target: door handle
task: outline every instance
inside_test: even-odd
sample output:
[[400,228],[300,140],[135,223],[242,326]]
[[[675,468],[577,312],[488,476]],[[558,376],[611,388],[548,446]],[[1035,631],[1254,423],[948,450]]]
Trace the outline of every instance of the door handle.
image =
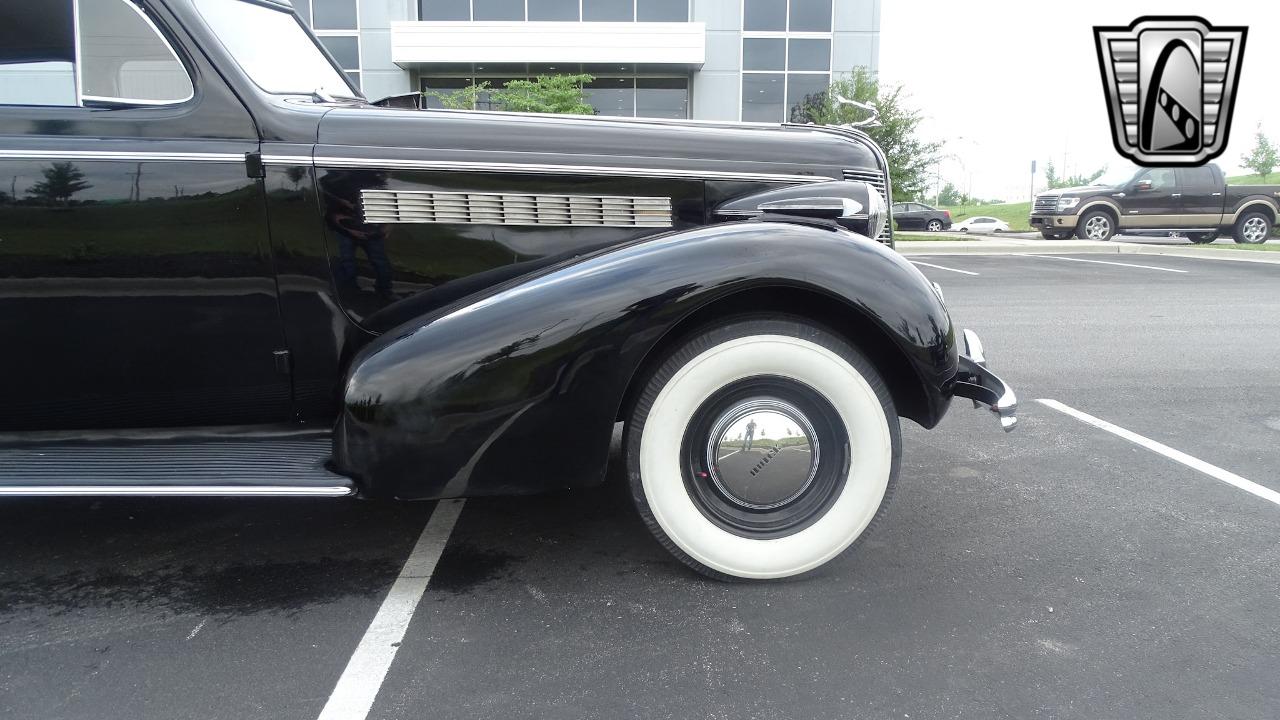
[[1222,195],[1222,193],[1220,192],[1215,192],[1211,194],[1213,195],[1211,196],[1217,197]]
[[1180,193],[1173,193],[1172,192],[1171,197],[1177,198],[1182,196],[1182,194]]

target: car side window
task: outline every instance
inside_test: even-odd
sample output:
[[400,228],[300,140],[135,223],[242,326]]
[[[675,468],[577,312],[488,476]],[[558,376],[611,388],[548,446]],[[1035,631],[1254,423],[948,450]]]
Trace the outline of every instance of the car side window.
[[47,0],[43,2],[9,3],[4,12],[7,21],[0,25],[0,104],[15,105],[72,106],[77,104],[75,65],[74,11],[72,1]]
[[892,212],[897,213],[906,212],[906,205],[900,203],[892,205]]
[[1173,169],[1165,168],[1154,168],[1143,173],[1136,178],[1136,182],[1140,182],[1144,180],[1151,181],[1151,190],[1173,190],[1176,186],[1175,174]]
[[14,21],[0,36],[12,34],[16,43],[0,42],[0,104],[13,105],[73,106],[89,104],[136,105],[180,104],[195,94],[189,74],[163,35],[133,0],[47,0],[37,3],[20,3]]
[[1199,167],[1181,169],[1182,183],[1185,188],[1190,191],[1201,191],[1213,189],[1218,189],[1219,183],[1215,171],[1208,165]]

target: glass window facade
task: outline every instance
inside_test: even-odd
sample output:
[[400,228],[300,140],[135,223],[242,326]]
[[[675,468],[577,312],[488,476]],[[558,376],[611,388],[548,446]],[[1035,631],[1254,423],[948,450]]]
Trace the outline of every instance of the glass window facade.
[[741,119],[745,121],[782,122],[790,120],[802,104],[823,92],[830,85],[832,48],[832,0],[743,0],[742,91]]
[[684,22],[689,20],[688,0],[636,0],[636,19],[641,22]]
[[831,39],[802,39],[792,38],[787,40],[787,69],[794,71],[829,71],[831,59]]
[[580,21],[580,8],[578,0],[526,0],[528,21]]
[[787,28],[787,0],[743,0],[743,31],[785,32]]
[[358,38],[353,36],[322,36],[319,38],[321,43],[335,59],[340,67],[345,70],[358,70],[360,66],[359,57]]
[[789,7],[788,30],[792,32],[832,32],[832,0],[789,0]]
[[635,117],[635,78],[598,78],[585,86],[587,93],[587,101],[596,109],[596,114],[606,116]]
[[472,0],[472,19],[478,21],[522,21],[526,19],[524,0]]
[[634,0],[581,0],[583,20],[588,21],[627,22],[634,20],[635,6]]
[[689,83],[687,78],[642,78],[636,78],[636,117],[643,117],[677,119],[689,118]]
[[[670,118],[683,119],[688,117],[690,105],[690,85],[688,77],[658,77],[627,75],[598,76],[585,87],[587,100],[600,116]],[[420,90],[447,92],[468,87],[474,82],[488,82],[490,87],[501,88],[514,77],[486,75],[477,68],[477,72],[461,75],[424,75],[420,80]],[[499,104],[491,100],[488,92],[478,94],[475,110],[500,110]],[[584,72],[592,74],[593,66],[571,65],[557,66],[554,71],[569,74]],[[444,106],[438,98],[426,97],[424,107],[439,108]],[[530,67],[528,73],[519,79],[532,78],[547,68]]]
[[471,21],[471,11],[470,0],[423,0],[420,5],[419,19],[425,21]]
[[743,70],[768,71],[783,71],[786,67],[787,41],[783,38],[745,38],[743,42],[742,61]]
[[785,92],[785,73],[744,73],[743,80],[742,120],[748,122],[780,122],[783,115]]
[[310,0],[310,14],[312,27],[316,30],[356,30],[358,26],[358,20],[356,0]]
[[[647,22],[686,22],[689,18],[689,0],[419,0],[419,19],[426,21],[526,21]],[[354,0],[323,0],[326,2],[354,2]],[[321,0],[310,0],[318,4]]]
[[[361,88],[361,65],[358,5],[358,0],[291,0],[296,12],[313,30],[321,42],[337,62],[345,74],[357,88]],[[468,0],[462,0],[465,7]]]

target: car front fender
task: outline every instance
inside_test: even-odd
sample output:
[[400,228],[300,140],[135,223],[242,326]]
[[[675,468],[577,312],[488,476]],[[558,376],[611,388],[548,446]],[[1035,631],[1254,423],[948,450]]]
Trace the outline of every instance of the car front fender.
[[956,337],[944,306],[925,277],[900,255],[877,242],[840,230],[784,222],[748,221],[661,235],[574,259],[513,280],[396,327],[361,350],[351,363],[344,384],[343,408],[335,438],[336,468],[361,480],[365,493],[406,498],[432,498],[524,493],[593,483],[602,479],[614,423],[629,386],[651,351],[685,317],[739,292],[768,287],[796,288],[823,294],[875,323],[911,367],[929,401],[922,424],[933,425],[945,410],[957,368]]

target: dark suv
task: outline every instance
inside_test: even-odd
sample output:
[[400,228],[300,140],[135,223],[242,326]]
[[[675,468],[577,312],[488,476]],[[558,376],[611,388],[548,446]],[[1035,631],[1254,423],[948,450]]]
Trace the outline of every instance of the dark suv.
[[903,230],[914,229],[921,229],[934,232],[950,229],[952,222],[949,211],[937,209],[920,203],[911,202],[894,204],[892,208],[892,216],[898,228]]
[[1046,239],[1062,239],[1074,234],[1082,239],[1109,240],[1118,232],[1141,231],[1180,231],[1195,243],[1211,243],[1220,233],[1231,234],[1238,243],[1264,243],[1275,225],[1280,207],[1280,185],[1228,185],[1220,167],[1210,164],[1193,168],[1143,168],[1129,167],[1103,175],[1095,185],[1046,192],[1036,197],[1030,218],[1031,227],[1038,229]]

